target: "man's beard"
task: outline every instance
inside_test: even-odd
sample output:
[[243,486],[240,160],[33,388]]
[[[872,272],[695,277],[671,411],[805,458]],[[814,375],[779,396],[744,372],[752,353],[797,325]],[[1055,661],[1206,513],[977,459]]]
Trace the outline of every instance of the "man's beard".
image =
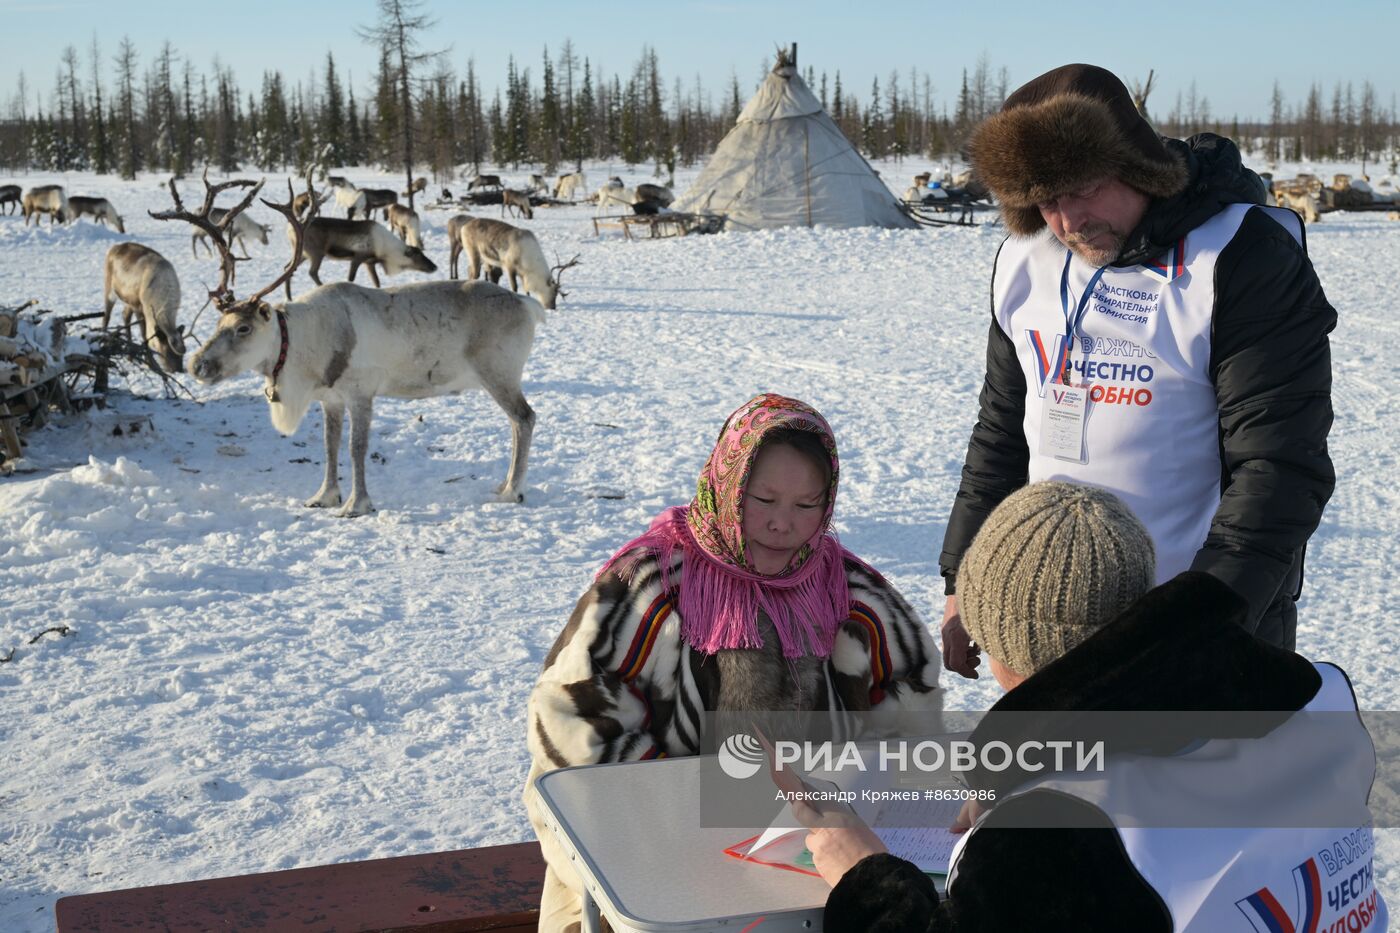
[[[1080,231],[1065,236],[1064,243],[1070,250],[1090,264],[1097,266],[1106,266],[1117,260],[1121,254],[1126,243],[1126,236],[1119,233],[1107,224],[1102,223],[1089,226]],[[1098,248],[1091,245],[1092,241],[1106,234],[1112,240],[1108,248]]]

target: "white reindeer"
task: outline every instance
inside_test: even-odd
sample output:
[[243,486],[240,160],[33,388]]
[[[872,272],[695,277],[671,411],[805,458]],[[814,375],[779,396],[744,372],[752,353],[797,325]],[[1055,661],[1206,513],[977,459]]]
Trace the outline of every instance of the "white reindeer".
[[72,213],[73,219],[86,215],[93,217],[94,221],[113,228],[121,233],[125,233],[123,220],[110,202],[104,198],[73,196],[68,198],[69,207]]
[[584,173],[580,171],[559,176],[554,187],[553,196],[557,199],[568,200],[572,201],[575,197],[577,192],[586,190],[586,181]]
[[173,265],[156,251],[139,243],[125,242],[113,246],[107,253],[104,265],[102,328],[107,329],[116,299],[124,302],[123,323],[129,340],[133,316],[139,321],[143,344],[153,345],[162,365],[169,373],[183,370],[184,338],[183,328],[176,323],[182,294],[180,284]]
[[610,209],[615,205],[621,206],[630,212],[636,195],[635,189],[619,185],[608,184],[599,188],[594,196],[597,207],[595,213],[599,215]]
[[555,310],[558,297],[564,294],[560,289],[558,274],[577,263],[577,257],[567,264],[551,269],[535,236],[529,231],[489,218],[472,218],[459,228],[461,247],[468,257],[468,278],[475,280],[494,268],[508,274],[512,291],[518,291],[521,284],[549,310]]
[[[286,216],[294,230],[293,257],[279,278],[246,301],[238,301],[220,285],[221,316],[213,337],[191,358],[189,372],[207,385],[252,369],[264,374],[273,425],[284,434],[295,432],[313,400],[323,405],[326,466],[322,487],[305,505],[328,508],[342,503],[337,461],[345,412],[349,410],[352,491],[340,512],[342,516],[363,515],[373,510],[364,475],[374,397],[423,398],[482,388],[507,413],[512,425],[512,451],[507,477],[496,492],[505,501],[521,502],[535,417],[519,386],[536,327],[545,321],[545,312],[535,300],[488,283],[437,281],[377,290],[345,283],[323,286],[282,305],[270,305],[261,300],[289,280],[301,258],[300,225],[292,211],[290,193],[287,205],[266,203]],[[189,219],[177,197],[176,210],[160,215],[161,219]]]
[[[251,238],[267,246],[271,227],[256,222],[244,213],[235,214],[230,222],[227,238],[230,245],[239,244],[244,254],[244,258],[250,258],[246,243],[246,238]],[[192,233],[192,255],[197,258],[197,245],[201,243],[205,245],[208,256],[214,254],[207,240],[207,234],[197,226]],[[209,219],[216,224],[220,222],[228,212],[222,208],[215,207],[210,210]]]
[[347,211],[346,218],[354,219],[357,211],[365,217],[369,217],[364,193],[358,188],[341,176],[329,176],[327,180],[329,185],[334,189],[334,195],[337,205]]
[[40,213],[50,215],[50,226],[56,221],[66,224],[72,220],[72,214],[64,188],[57,185],[48,185],[32,188],[23,195],[22,209],[27,227],[31,218],[37,227]]

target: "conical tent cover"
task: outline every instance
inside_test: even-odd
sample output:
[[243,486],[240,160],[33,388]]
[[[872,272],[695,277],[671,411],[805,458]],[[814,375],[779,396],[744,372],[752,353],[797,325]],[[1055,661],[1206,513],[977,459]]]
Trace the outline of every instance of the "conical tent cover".
[[900,209],[894,196],[823,109],[792,65],[780,60],[738,118],[736,125],[723,139],[695,184],[670,206],[674,211],[726,213],[729,228],[746,229],[813,225],[907,227],[916,226]]

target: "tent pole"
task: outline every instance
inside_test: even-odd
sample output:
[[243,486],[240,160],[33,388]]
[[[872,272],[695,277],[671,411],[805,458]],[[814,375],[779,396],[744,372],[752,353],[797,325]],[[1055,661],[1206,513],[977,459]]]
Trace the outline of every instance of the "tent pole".
[[807,224],[810,229],[813,225],[812,220],[809,148],[809,125],[804,121],[804,171],[806,194]]

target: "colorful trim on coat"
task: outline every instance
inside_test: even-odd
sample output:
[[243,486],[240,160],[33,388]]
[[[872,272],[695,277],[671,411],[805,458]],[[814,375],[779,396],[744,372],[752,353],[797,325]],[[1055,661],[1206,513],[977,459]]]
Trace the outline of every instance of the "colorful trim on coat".
[[872,707],[884,700],[890,682],[893,666],[889,651],[888,641],[882,624],[877,614],[870,607],[858,601],[854,601],[850,613],[848,620],[856,623],[867,632],[871,662],[872,683],[870,691],[870,700]]
[[643,614],[628,651],[615,673],[628,685],[641,673],[654,646],[658,633],[675,607],[668,593],[661,593],[652,603]]

